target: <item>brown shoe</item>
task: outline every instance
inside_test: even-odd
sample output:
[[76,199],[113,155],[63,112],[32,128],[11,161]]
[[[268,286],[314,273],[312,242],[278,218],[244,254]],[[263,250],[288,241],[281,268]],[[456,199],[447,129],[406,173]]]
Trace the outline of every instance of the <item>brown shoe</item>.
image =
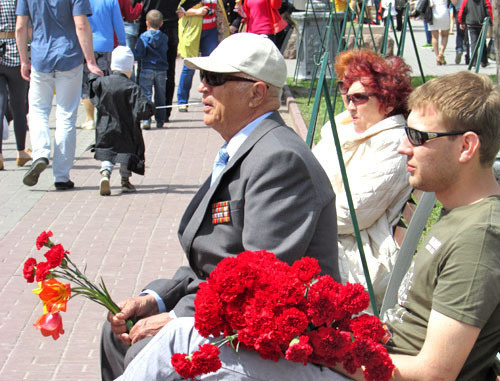
[[122,193],[131,193],[136,192],[136,190],[135,186],[130,183],[130,181],[126,180],[122,180],[121,183],[121,189]]

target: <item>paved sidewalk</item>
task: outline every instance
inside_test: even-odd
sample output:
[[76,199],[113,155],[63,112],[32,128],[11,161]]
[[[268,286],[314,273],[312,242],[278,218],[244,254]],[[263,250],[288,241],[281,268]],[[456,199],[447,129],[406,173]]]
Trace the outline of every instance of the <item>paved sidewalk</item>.
[[[17,168],[15,164],[15,146],[13,132],[4,146],[5,170],[0,172],[0,199],[2,203],[0,214],[0,298],[4,306],[0,313],[0,381],[31,380],[99,380],[99,336],[107,312],[101,307],[82,298],[71,299],[66,313],[62,313],[65,333],[57,341],[43,337],[32,325],[42,313],[42,307],[31,290],[36,287],[26,284],[22,276],[23,263],[29,257],[42,258],[42,254],[35,249],[35,238],[44,230],[52,230],[56,241],[70,251],[74,262],[85,268],[89,277],[97,280],[102,276],[116,302],[136,294],[146,283],[155,278],[171,276],[180,265],[187,264],[176,236],[178,224],[186,205],[210,172],[215,154],[222,143],[222,138],[202,122],[201,106],[191,106],[188,113],[173,112],[167,128],[144,131],[147,167],[145,176],[134,175],[131,180],[137,187],[138,192],[134,194],[120,194],[118,169],[112,175],[112,196],[100,197],[98,189],[100,164],[85,148],[94,141],[94,131],[78,130],[76,159],[71,175],[76,186],[74,190],[59,192],[54,190],[51,166],[41,175],[39,183],[32,188],[22,185],[22,178],[27,168]],[[443,72],[434,72],[435,60],[428,58],[427,49],[422,54],[426,74],[443,74],[450,71],[465,70],[466,66],[450,65],[438,68]],[[201,97],[196,91],[198,75],[194,78],[191,102],[199,101]],[[418,47],[424,39],[416,24]],[[283,107],[282,114],[289,123],[293,122]],[[81,107],[78,120],[80,125],[84,118]],[[452,62],[451,53],[448,48],[447,60]],[[487,70],[494,70],[494,62]]]
[[[177,236],[178,223],[187,204],[211,171],[214,157],[223,140],[217,133],[202,123],[202,106],[191,106],[187,114],[174,110],[167,128],[144,131],[147,167],[145,176],[132,175],[131,182],[137,186],[138,193],[121,195],[118,170],[111,177],[112,193],[111,197],[101,197],[98,190],[100,164],[85,148],[94,141],[95,132],[78,129],[76,161],[70,174],[76,189],[62,192],[55,191],[51,166],[42,174],[37,185],[30,188],[22,185],[22,177],[27,168],[17,168],[15,164],[15,146],[13,134],[4,145],[5,170],[0,172],[0,191],[3,208],[0,214],[0,298],[5,306],[0,313],[0,380],[99,380],[99,340],[101,327],[106,315],[103,308],[82,298],[71,299],[66,313],[62,313],[65,333],[57,341],[43,337],[32,325],[42,313],[42,307],[31,290],[36,287],[26,284],[22,276],[23,263],[29,256],[44,259],[34,246],[37,235],[44,230],[52,230],[56,241],[70,251],[74,262],[87,267],[86,274],[96,280],[102,275],[116,302],[134,295],[148,282],[160,276],[171,276],[185,261]],[[194,81],[191,102],[202,100]],[[83,107],[79,109],[78,126],[84,119]],[[53,117],[50,126],[56,126]]]

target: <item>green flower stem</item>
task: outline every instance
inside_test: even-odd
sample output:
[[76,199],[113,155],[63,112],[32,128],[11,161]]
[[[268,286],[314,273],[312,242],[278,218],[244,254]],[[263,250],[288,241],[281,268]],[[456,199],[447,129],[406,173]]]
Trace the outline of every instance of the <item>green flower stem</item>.
[[[72,287],[73,296],[81,295],[103,306],[115,315],[120,312],[120,308],[112,299],[108,291],[102,278],[101,277],[99,286],[95,286],[77,267],[66,254],[60,266],[51,273],[52,277],[58,277],[77,284],[79,287]],[[129,332],[135,323],[133,319],[127,319],[126,324],[128,331]]]

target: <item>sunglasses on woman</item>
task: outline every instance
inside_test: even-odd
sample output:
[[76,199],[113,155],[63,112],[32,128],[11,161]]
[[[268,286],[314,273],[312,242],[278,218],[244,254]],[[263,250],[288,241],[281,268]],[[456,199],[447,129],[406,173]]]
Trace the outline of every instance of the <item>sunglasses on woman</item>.
[[350,104],[351,102],[356,106],[358,106],[367,103],[370,97],[375,96],[379,96],[377,95],[379,94],[370,92],[371,93],[358,93],[346,94],[347,104]]
[[254,83],[259,81],[247,78],[245,78],[236,76],[224,73],[219,73],[202,70],[200,70],[200,77],[203,82],[204,80],[206,84],[212,87],[222,86],[224,84],[229,81],[243,81],[252,82]]
[[454,132],[426,132],[420,131],[406,125],[404,128],[409,141],[413,146],[419,146],[423,145],[426,141],[434,139],[445,136],[449,136],[462,135],[468,131]]

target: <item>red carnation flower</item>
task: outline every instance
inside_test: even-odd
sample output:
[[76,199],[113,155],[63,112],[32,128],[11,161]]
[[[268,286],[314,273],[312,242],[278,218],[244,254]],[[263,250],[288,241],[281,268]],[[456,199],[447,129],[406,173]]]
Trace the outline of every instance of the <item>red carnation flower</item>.
[[292,268],[296,275],[299,280],[309,285],[313,278],[320,274],[321,270],[317,259],[308,257],[304,257],[299,260],[293,263]]
[[385,330],[382,325],[380,319],[372,315],[364,314],[357,317],[353,318],[350,322],[349,326],[351,331],[356,338],[365,338],[370,339],[376,342],[379,342],[385,334]]
[[278,306],[282,306],[286,307],[291,306],[296,306],[302,308],[306,308],[306,300],[304,297],[307,288],[305,284],[301,281],[294,277],[290,276],[292,274],[286,274],[286,276],[277,277],[273,284],[277,289],[275,293],[273,293],[277,299],[276,303]]
[[171,357],[171,363],[175,370],[179,375],[185,379],[192,379],[197,376],[197,375],[190,357],[186,354],[176,353]]
[[209,287],[208,283],[201,283],[194,302],[195,310],[195,327],[203,337],[207,337],[211,335],[218,337],[223,330],[224,326],[224,323],[221,317],[221,309],[222,307],[217,294],[214,290]]
[[268,333],[260,335],[255,344],[255,348],[263,359],[268,359],[272,360],[276,362],[283,356],[281,348],[279,344],[279,339],[272,333]]
[[357,339],[352,344],[351,351],[356,363],[365,366],[364,373],[365,379],[370,381],[387,380],[391,378],[394,366],[384,346],[369,339]]
[[39,251],[44,245],[47,245],[50,241],[50,239],[49,238],[53,236],[53,235],[52,231],[48,231],[46,232],[44,231],[37,237],[36,242],[36,246]]
[[363,285],[359,283],[347,283],[339,290],[339,305],[349,314],[358,314],[369,306],[369,296],[365,289]]
[[49,263],[47,262],[41,262],[37,264],[36,273],[36,281],[39,282],[46,280],[48,275],[50,274],[51,267]]
[[27,281],[27,283],[31,283],[34,282],[35,272],[37,263],[35,258],[30,257],[25,261],[23,271],[23,275],[24,277]]
[[59,266],[64,258],[65,254],[69,254],[69,252],[65,251],[64,247],[60,244],[59,244],[52,246],[48,252],[44,255],[46,257],[47,261],[49,264],[50,268],[54,268]]
[[325,326],[315,331],[309,332],[308,335],[311,340],[311,344],[314,349],[314,355],[318,357],[325,366],[333,366],[342,359],[343,355],[349,348],[351,344],[351,335],[347,332],[339,331],[331,327]]
[[205,344],[200,346],[200,350],[194,352],[192,356],[192,360],[193,366],[196,371],[198,375],[214,372],[221,368],[221,362],[218,357],[220,352],[218,347],[214,345],[210,344]]
[[307,296],[308,305],[307,309],[307,313],[312,323],[316,326],[320,326],[324,324],[329,324],[334,320],[342,319],[345,315],[345,312],[338,307],[337,291],[342,285],[336,282],[329,276],[322,276],[313,284],[308,291]]
[[281,337],[281,342],[285,344],[286,343],[290,342],[291,339],[303,333],[306,329],[308,325],[308,320],[306,314],[296,308],[289,308],[282,313],[276,320],[277,330],[278,335]]
[[309,343],[309,337],[305,336],[300,336],[299,339],[294,339],[291,343],[285,354],[285,358],[290,361],[297,362],[302,362],[305,366],[309,360],[309,358],[313,351],[312,347]]

